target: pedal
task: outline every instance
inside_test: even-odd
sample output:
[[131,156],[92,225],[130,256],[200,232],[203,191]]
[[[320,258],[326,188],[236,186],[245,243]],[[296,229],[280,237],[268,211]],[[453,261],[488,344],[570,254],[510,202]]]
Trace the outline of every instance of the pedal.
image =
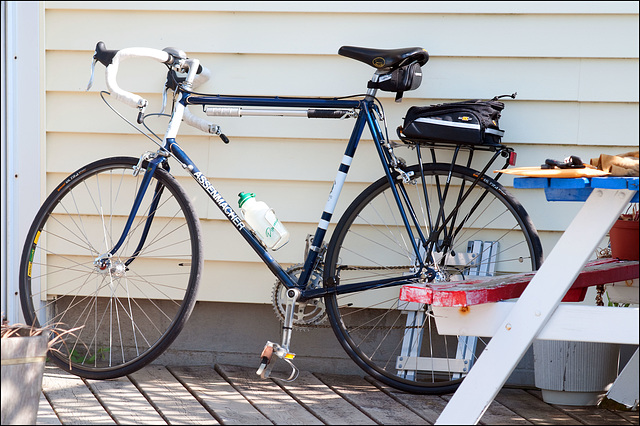
[[269,378],[272,366],[271,362],[273,354],[273,349],[274,343],[268,341],[263,350],[260,356],[261,358],[260,364],[258,369],[255,373],[262,378]]
[[299,376],[299,371],[291,361],[295,356],[295,354],[291,353],[279,345],[275,343],[268,341],[265,346],[261,354],[261,359],[260,364],[256,372],[261,378],[269,378],[274,364],[273,359],[274,354],[279,358],[285,361],[291,367],[292,371],[288,378],[279,378],[282,380],[288,382],[294,381]]
[[260,376],[262,378],[268,378],[270,374],[270,371],[265,372],[268,365],[269,365],[270,361],[267,357],[262,357],[259,367],[256,372],[256,374]]

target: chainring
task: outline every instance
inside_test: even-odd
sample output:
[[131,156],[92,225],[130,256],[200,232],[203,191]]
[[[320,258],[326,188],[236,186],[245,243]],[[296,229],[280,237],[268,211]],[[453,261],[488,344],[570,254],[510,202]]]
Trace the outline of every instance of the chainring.
[[[301,302],[297,302],[294,310],[293,323],[293,329],[300,331],[307,331],[324,323],[327,317],[323,298],[316,298]],[[281,281],[277,279],[272,292],[272,304],[277,317],[284,323],[287,299],[287,289]],[[306,288],[311,289],[321,288],[323,272],[322,267],[316,267],[312,272],[309,282]],[[297,281],[303,269],[303,265],[298,264],[291,267],[286,270],[287,274]]]

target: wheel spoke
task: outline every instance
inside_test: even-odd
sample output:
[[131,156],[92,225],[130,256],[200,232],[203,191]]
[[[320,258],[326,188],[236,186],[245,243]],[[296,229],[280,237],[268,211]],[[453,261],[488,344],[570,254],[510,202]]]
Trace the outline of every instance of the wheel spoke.
[[[478,179],[472,170],[463,167],[437,164],[425,164],[412,168],[415,190],[404,184],[399,190],[412,226],[410,235],[405,228],[387,180],[381,179],[370,186],[351,204],[338,224],[330,242],[325,263],[325,282],[351,285],[396,277],[400,280],[422,263],[436,271],[438,281],[456,281],[475,274],[495,275],[537,269],[541,260],[541,248],[537,234],[519,203],[502,189],[498,183],[485,177]],[[388,384],[409,392],[438,394],[453,392],[466,372],[463,365],[471,365],[475,359],[469,342],[477,342],[473,349],[479,353],[484,345],[483,340],[437,334],[436,320],[429,306],[403,302],[398,299],[399,288],[395,287],[347,293],[339,290],[324,299],[330,323],[345,350],[366,372]],[[411,238],[415,238],[420,253],[414,253]],[[416,236],[425,235],[425,242]],[[441,259],[434,264],[430,259]]]
[[[118,377],[135,371],[154,359],[176,338],[193,309],[202,262],[199,223],[188,197],[166,170],[157,169],[119,250],[111,255],[112,245],[120,239],[142,180],[131,175],[137,158],[112,158],[98,161],[85,167],[76,177],[71,178],[47,199],[36,218],[23,253],[20,271],[21,302],[26,320],[31,322],[37,317],[42,326],[62,322],[68,328],[82,326],[80,330],[65,336],[50,356],[61,368],[83,377],[98,379]],[[159,198],[156,207],[152,209],[153,197]],[[154,192],[153,188],[163,188],[162,192]]]

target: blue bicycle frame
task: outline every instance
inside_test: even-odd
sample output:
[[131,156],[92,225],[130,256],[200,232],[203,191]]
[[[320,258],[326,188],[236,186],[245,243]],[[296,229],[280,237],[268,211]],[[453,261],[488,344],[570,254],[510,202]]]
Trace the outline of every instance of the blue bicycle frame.
[[[384,146],[385,137],[374,115],[381,113],[375,103],[375,97],[367,95],[361,100],[353,100],[318,98],[242,97],[215,95],[196,95],[179,89],[178,100],[183,105],[220,106],[312,108],[321,108],[320,112],[311,113],[320,118],[338,117],[339,109],[358,110],[357,118],[335,180],[307,255],[303,270],[297,283],[292,279],[281,266],[267,251],[255,235],[250,231],[237,213],[181,148],[174,138],[166,138],[164,148],[179,160],[183,166],[200,185],[224,215],[234,226],[276,277],[289,289],[297,288],[301,291],[300,300],[320,297],[333,293],[344,293],[411,283],[422,276],[425,271],[432,272],[430,268],[426,267],[422,258],[417,255],[418,270],[415,274],[403,277],[354,284],[333,286],[315,289],[305,289],[311,275],[319,260],[320,249],[352,161],[365,126],[369,128],[386,175],[389,181],[404,224],[409,234],[415,253],[420,253],[411,228],[410,218],[415,225],[417,220],[410,204],[407,204],[408,214],[401,199],[407,199],[406,193],[403,197],[394,183],[397,178],[397,167],[391,154]],[[127,224],[123,233],[123,239],[127,233],[153,174],[160,163],[166,162],[167,156],[160,155],[149,162],[148,166]],[[418,238],[424,246],[427,241],[419,226],[417,226]],[[158,203],[159,196],[157,187],[153,202]],[[111,254],[115,254],[120,242],[112,249]],[[145,232],[140,243],[142,247],[146,236]],[[147,228],[153,218],[149,216]]]

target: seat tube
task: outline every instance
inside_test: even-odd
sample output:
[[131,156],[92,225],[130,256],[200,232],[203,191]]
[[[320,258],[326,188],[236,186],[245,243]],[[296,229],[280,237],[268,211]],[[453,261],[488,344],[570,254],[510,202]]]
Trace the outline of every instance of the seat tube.
[[306,285],[316,264],[328,227],[344,184],[359,141],[362,135],[366,122],[366,117],[369,113],[369,108],[365,106],[360,112],[341,162],[330,193],[322,214],[306,259],[303,270],[298,283],[301,286]]
[[[419,254],[419,249],[404,206],[403,207],[402,198],[395,184],[390,162],[391,162],[390,154],[385,152],[381,141],[384,141],[381,130],[377,124],[373,116],[368,115],[368,122],[375,144],[378,153],[386,175],[389,181],[391,190],[398,207],[401,218],[409,236],[413,248],[415,253]],[[425,241],[419,226],[417,228],[420,235],[420,239]],[[415,214],[411,211],[411,215],[415,223]],[[422,261],[418,255],[420,261],[420,265],[424,266]],[[411,209],[411,208],[407,198],[407,206]]]

